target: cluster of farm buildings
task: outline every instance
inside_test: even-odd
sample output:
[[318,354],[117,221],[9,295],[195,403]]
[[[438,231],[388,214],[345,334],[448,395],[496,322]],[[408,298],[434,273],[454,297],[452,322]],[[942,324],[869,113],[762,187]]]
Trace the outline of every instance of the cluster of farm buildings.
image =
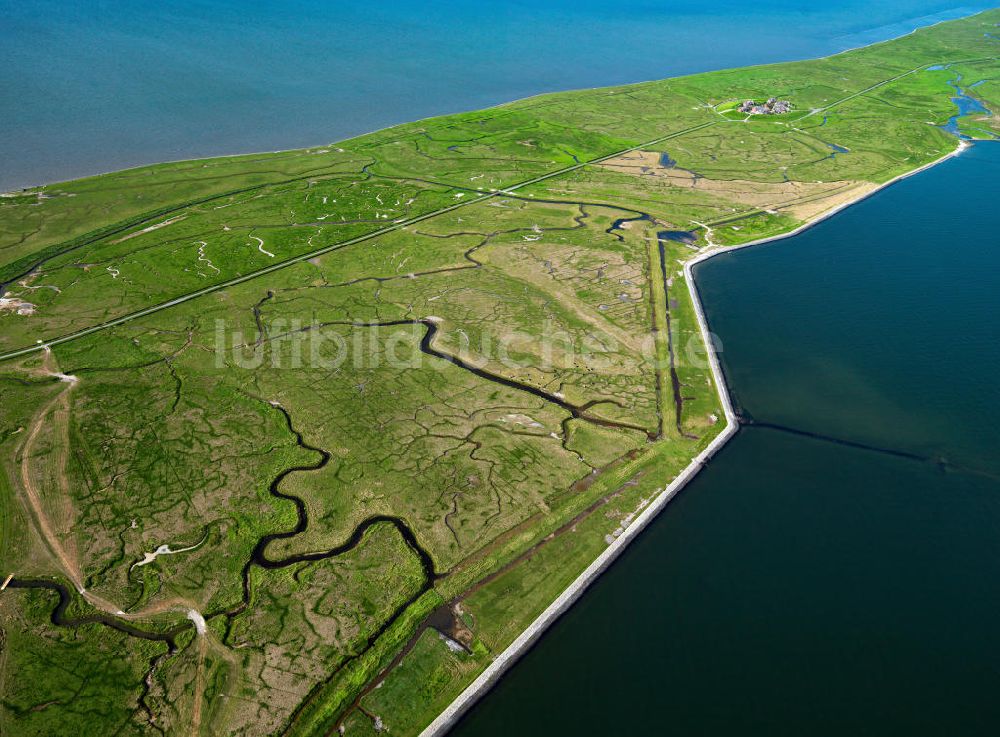
[[740,105],[737,109],[741,112],[756,115],[765,114],[767,115],[788,113],[791,109],[791,103],[785,100],[779,100],[772,97],[763,103],[758,103],[753,100],[747,100]]

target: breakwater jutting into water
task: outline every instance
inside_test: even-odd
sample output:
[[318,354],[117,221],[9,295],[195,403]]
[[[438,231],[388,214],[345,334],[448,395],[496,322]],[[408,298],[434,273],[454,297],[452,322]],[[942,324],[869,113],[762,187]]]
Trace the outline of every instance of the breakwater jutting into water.
[[[989,367],[998,365],[994,341],[987,331],[996,312],[995,256],[973,246],[995,240],[993,225],[976,219],[975,207],[987,211],[999,157],[981,145],[960,159],[961,173],[944,183],[961,201],[933,190],[871,216],[893,222],[932,212],[919,229],[889,230],[851,219],[854,229],[823,231],[830,242],[810,255],[806,235],[759,250],[788,249],[752,279],[740,271],[757,257],[738,253],[702,267],[713,327],[725,338],[727,366],[734,392],[754,424],[746,430],[601,586],[552,635],[553,658],[544,688],[525,695],[517,675],[501,687],[529,711],[508,711],[521,733],[660,728],[665,720],[690,734],[707,729],[704,715],[712,713],[711,731],[775,734],[794,725],[820,735],[811,717],[832,714],[828,733],[877,726],[880,734],[911,733],[928,723],[970,729],[996,724],[987,702],[998,684],[992,667],[1000,653],[988,620],[997,613],[995,529],[997,411],[1000,407]],[[352,549],[374,524],[394,525],[423,565],[427,588],[438,574],[410,530],[394,517],[365,520],[341,546],[306,557],[330,557]],[[281,567],[306,558],[271,560],[265,555],[268,542],[300,533],[307,525],[300,501],[279,491],[279,477],[270,491],[299,508],[296,528],[263,538],[246,566]],[[170,652],[188,623],[161,634],[99,613],[85,620],[163,643]],[[52,622],[69,627],[82,624],[66,615],[71,592],[57,583],[14,579],[10,585],[39,587],[53,595]],[[943,128],[960,137],[958,118],[985,111],[957,75],[952,81],[958,111]],[[608,705],[641,701],[648,686],[670,716]],[[691,244],[693,233],[665,230],[659,237]],[[565,632],[580,620],[589,638],[573,641]],[[876,262],[850,246],[859,232]],[[549,711],[532,713],[534,694],[545,698]],[[853,259],[867,272],[831,269]],[[482,730],[482,717],[474,715],[462,730]],[[430,351],[434,325],[427,324],[422,349]],[[831,158],[851,152],[830,142]],[[886,290],[873,305],[866,290]],[[668,152],[659,165],[676,166]],[[590,692],[589,704],[573,696]],[[838,700],[853,709],[831,709]],[[483,713],[497,713],[489,700]]]
[[994,624],[1000,612],[1000,393],[994,374],[1000,355],[994,325],[1000,310],[1000,261],[992,200],[1000,170],[1000,143],[986,142],[885,190],[794,237],[716,257],[696,267],[699,289],[736,401],[757,424],[746,425],[575,605],[454,730],[458,736],[646,733],[668,726],[684,735],[830,735],[991,734],[1000,714],[994,695],[1000,687],[1000,637]]

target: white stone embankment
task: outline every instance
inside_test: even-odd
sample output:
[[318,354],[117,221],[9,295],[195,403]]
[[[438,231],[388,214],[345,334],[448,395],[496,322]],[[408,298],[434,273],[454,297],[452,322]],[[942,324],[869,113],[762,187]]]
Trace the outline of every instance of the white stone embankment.
[[873,190],[831,209],[799,227],[784,234],[756,240],[737,246],[709,248],[684,263],[684,272],[707,352],[709,363],[725,414],[726,426],[655,499],[587,568],[559,597],[555,600],[421,733],[421,737],[440,737],[449,731],[457,722],[504,674],[613,562],[623,550],[697,473],[705,464],[737,431],[738,423],[704,312],[693,274],[693,266],[719,254],[794,236],[900,180],[919,173],[960,153],[971,144],[961,141],[955,150],[925,165],[891,179]]

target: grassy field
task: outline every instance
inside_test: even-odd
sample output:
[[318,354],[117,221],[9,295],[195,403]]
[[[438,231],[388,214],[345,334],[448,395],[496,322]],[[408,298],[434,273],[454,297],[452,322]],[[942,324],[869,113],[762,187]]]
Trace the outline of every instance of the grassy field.
[[[956,149],[957,138],[946,131],[957,83],[990,111],[1000,110],[1000,11],[989,12],[825,59],[717,72],[621,87],[545,95],[481,111],[434,118],[307,150],[162,164],[0,196],[0,580],[14,576],[0,595],[0,731],[6,734],[322,735],[342,727],[349,734],[417,734],[595,559],[718,433],[724,417],[682,265],[697,254],[788,232]],[[748,118],[731,113],[734,101],[772,96],[792,101],[791,114]],[[958,129],[973,139],[1000,136],[1000,118],[990,113],[963,116]]]

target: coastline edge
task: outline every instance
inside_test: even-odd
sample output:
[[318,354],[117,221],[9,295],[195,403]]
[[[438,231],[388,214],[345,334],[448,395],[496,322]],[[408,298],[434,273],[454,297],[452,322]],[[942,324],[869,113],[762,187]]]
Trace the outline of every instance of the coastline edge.
[[420,737],[444,737],[539,639],[549,627],[565,613],[618,557],[631,541],[638,536],[670,501],[737,432],[739,424],[703,308],[692,267],[718,255],[795,236],[840,212],[872,196],[897,182],[920,173],[960,154],[973,144],[962,139],[955,149],[920,167],[896,176],[857,198],[841,204],[788,232],[733,246],[709,248],[685,262],[683,268],[719,397],[726,417],[726,426],[657,496],[643,512],[506,648],[420,733]]

